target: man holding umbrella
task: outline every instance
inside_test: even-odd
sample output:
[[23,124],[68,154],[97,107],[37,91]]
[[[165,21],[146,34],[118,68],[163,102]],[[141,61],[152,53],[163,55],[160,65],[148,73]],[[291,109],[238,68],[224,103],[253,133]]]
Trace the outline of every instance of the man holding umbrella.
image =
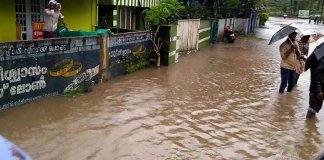
[[293,31],[295,32],[290,33],[288,36],[287,40],[280,45],[280,49],[281,61],[280,66],[281,78],[281,82],[279,90],[279,93],[284,93],[285,88],[286,89],[288,83],[287,93],[288,92],[292,92],[295,82],[295,74],[296,66],[299,64],[297,59],[299,58],[300,54],[300,53],[297,42],[296,41],[297,32]]
[[300,64],[298,59],[300,55],[300,53],[297,42],[296,41],[297,33],[298,29],[297,28],[290,25],[286,25],[274,34],[271,39],[269,43],[269,45],[270,45],[288,36],[288,37],[285,42],[283,42],[280,46],[281,63],[280,64],[281,82],[279,90],[279,93],[284,93],[284,90],[287,88],[287,92],[292,92],[293,88],[295,84],[295,76],[296,68],[300,70]]

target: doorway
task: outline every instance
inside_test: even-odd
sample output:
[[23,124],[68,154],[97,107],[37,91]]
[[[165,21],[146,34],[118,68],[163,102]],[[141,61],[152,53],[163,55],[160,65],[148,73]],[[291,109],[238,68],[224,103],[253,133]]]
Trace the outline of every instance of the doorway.
[[32,22],[37,21],[43,21],[44,19],[44,14],[43,10],[45,9],[45,5],[47,1],[48,0],[15,0],[16,16],[16,23],[17,21],[20,25],[21,31],[21,40],[31,40],[32,38]]

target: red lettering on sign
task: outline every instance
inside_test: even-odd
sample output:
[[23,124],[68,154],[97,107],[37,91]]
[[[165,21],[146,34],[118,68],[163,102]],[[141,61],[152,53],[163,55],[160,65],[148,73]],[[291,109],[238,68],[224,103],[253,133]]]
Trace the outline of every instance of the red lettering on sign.
[[33,31],[33,39],[43,39],[43,30],[45,23],[41,21],[36,21],[38,22],[34,22],[32,23]]

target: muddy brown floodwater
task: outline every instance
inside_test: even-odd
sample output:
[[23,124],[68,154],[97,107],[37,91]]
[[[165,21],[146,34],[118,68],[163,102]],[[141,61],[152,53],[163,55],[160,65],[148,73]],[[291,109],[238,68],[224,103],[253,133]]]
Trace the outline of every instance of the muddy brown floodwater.
[[[278,94],[278,88],[280,81],[278,43],[268,47],[268,40],[262,40],[244,37],[239,37],[235,44],[220,43],[196,53],[188,55],[181,55],[179,63],[171,67],[151,68],[117,78],[111,81],[95,86],[91,92],[82,96],[72,98],[62,97],[51,97],[0,112],[0,133],[20,146],[25,150],[36,160],[42,159],[65,160],[117,160],[186,159],[196,159],[200,160],[215,159],[306,159],[312,159],[323,151],[324,139],[324,115],[322,110],[315,120],[305,121],[308,99],[309,72],[304,73],[299,80],[298,86],[292,93]],[[272,19],[273,25],[269,24],[269,28],[258,29],[258,36],[267,39],[278,28]]]

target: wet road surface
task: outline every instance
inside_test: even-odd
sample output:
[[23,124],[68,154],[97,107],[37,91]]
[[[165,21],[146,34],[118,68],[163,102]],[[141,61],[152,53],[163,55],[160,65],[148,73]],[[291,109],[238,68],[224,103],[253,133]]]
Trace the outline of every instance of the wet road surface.
[[[214,159],[311,159],[323,151],[324,142],[324,111],[319,113],[316,120],[305,121],[308,99],[309,72],[302,74],[297,87],[292,93],[278,94],[280,79],[279,69],[280,57],[278,51],[279,42],[269,47],[267,40],[239,37],[235,44],[228,44],[220,43],[191,55],[182,55],[178,64],[169,67],[151,68],[117,78],[109,82],[95,86],[91,92],[82,96],[72,98],[62,97],[51,97],[0,112],[0,133],[7,137],[27,151],[35,159],[91,160],[96,159],[102,160],[165,159],[197,159],[201,160]],[[281,19],[272,19],[267,28],[258,29],[258,36],[267,39],[279,28]]]

